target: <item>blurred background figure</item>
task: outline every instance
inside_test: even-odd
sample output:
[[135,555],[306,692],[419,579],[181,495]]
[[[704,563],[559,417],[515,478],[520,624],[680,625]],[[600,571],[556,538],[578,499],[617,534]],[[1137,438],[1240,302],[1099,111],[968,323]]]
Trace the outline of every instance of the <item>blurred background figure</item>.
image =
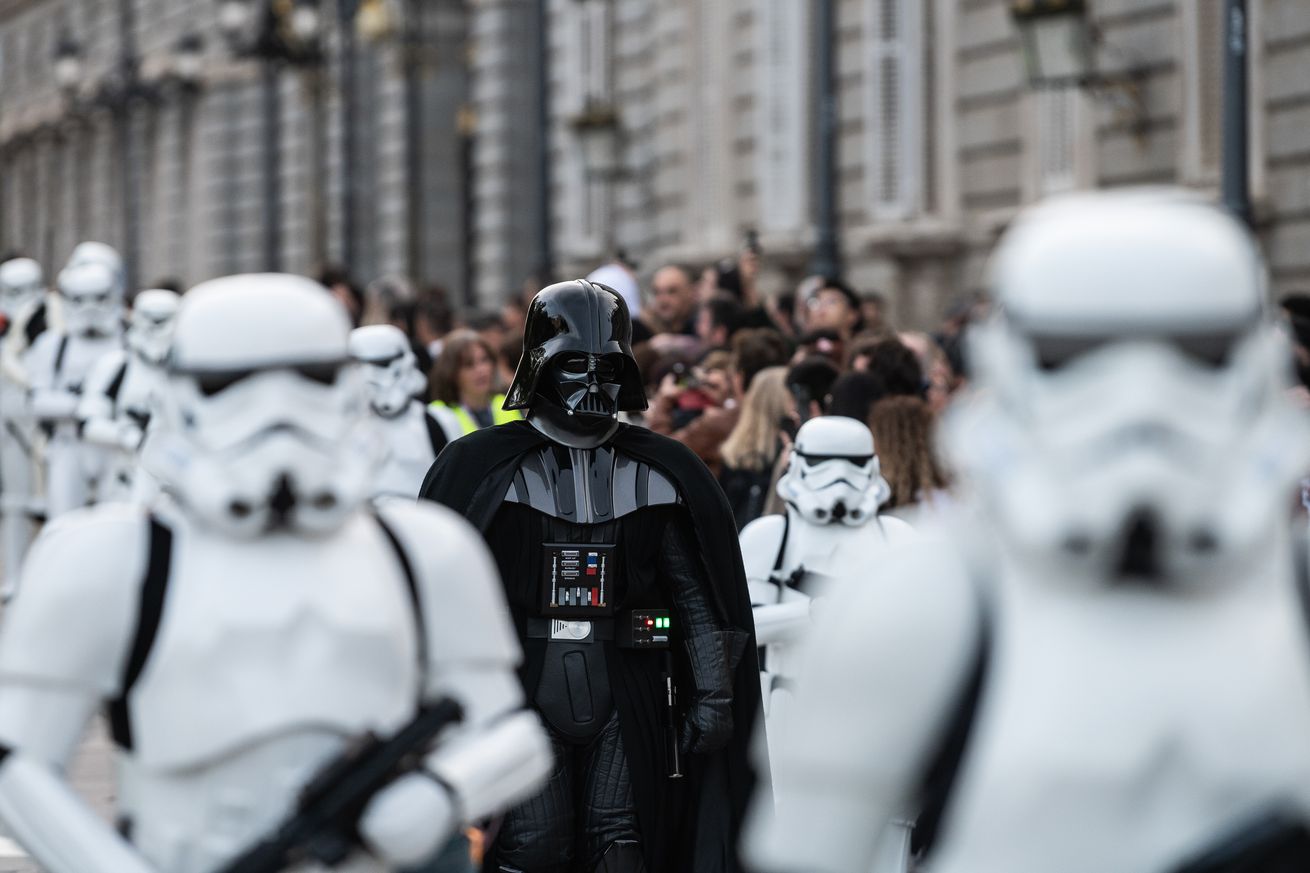
[[775,468],[784,452],[788,450],[799,423],[794,400],[786,385],[787,368],[780,366],[771,366],[755,374],[742,402],[741,415],[722,445],[721,453],[722,465],[719,480],[731,507],[739,530],[762,514]]
[[34,533],[35,479],[40,458],[37,453],[37,432],[28,409],[29,380],[23,357],[32,340],[44,329],[44,319],[34,315],[46,296],[44,274],[38,262],[29,258],[16,257],[0,262],[0,315],[4,316],[3,349],[0,354],[0,511],[0,562],[3,566],[3,581],[0,585],[0,600],[7,600],[16,589],[21,564]]
[[925,512],[942,513],[951,503],[948,490],[949,480],[937,456],[935,432],[936,421],[928,402],[918,397],[909,395],[893,395],[874,402],[868,419],[881,465],[881,473],[892,489],[884,512],[914,522]]
[[521,412],[503,409],[505,397],[497,383],[497,350],[473,330],[457,330],[445,338],[441,352],[433,366],[430,379],[431,408],[450,442],[476,430],[521,418]]
[[696,336],[695,318],[697,305],[696,291],[691,278],[682,266],[669,265],[659,268],[653,275],[650,286],[649,305],[643,312],[650,328],[656,333],[670,333]]
[[131,500],[137,492],[139,469],[139,461],[150,428],[159,424],[157,415],[166,389],[165,362],[171,346],[173,324],[180,302],[179,294],[166,289],[147,289],[133,297],[125,338],[125,346],[103,355],[90,369],[78,408],[83,441],[104,451],[105,467],[95,498],[97,502]]
[[367,388],[369,408],[377,423],[387,454],[373,481],[372,498],[391,496],[413,499],[417,494],[417,486],[449,439],[438,417],[437,409],[429,407],[423,398],[427,384],[408,339],[402,331],[391,325],[372,325],[353,329],[349,340],[350,356],[362,367]]
[[31,413],[49,435],[46,452],[46,511],[51,520],[94,499],[96,488],[107,467],[104,451],[87,445],[81,438],[78,407],[86,378],[98,359],[122,348],[125,287],[121,259],[113,249],[100,243],[81,243],[57,278],[64,323],[64,330],[42,332],[26,355],[31,391]]

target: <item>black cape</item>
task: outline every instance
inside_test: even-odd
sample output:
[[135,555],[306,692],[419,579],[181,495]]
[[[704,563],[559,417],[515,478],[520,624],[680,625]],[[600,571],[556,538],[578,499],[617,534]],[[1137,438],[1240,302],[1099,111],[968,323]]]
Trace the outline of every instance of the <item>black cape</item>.
[[[742,869],[736,845],[755,781],[748,752],[754,727],[761,718],[761,692],[752,611],[733,514],[718,484],[700,459],[682,444],[643,428],[622,425],[611,441],[615,448],[663,472],[677,487],[687,508],[719,615],[729,629],[745,633],[749,638],[734,678],[734,737],[722,751],[708,755],[687,755],[684,761],[685,778],[680,784],[667,779],[662,771],[658,712],[645,694],[626,696],[623,690],[641,685],[640,677],[616,677],[616,705],[637,717],[622,719],[648,867],[655,873],[735,873]],[[441,503],[459,512],[485,534],[502,503],[522,456],[550,442],[527,422],[519,421],[479,430],[449,444],[434,463],[422,486],[419,497]],[[527,664],[534,662],[534,646],[543,640],[523,640]],[[530,700],[536,678],[523,675]],[[634,722],[648,729],[637,732]]]

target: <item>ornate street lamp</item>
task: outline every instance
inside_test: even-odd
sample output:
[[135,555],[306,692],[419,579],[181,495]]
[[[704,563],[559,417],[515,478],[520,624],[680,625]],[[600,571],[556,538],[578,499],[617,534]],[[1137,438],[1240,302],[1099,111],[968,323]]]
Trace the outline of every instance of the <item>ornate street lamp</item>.
[[1096,79],[1092,49],[1094,40],[1085,0],[1011,0],[1011,14],[1020,32],[1026,69],[1030,84],[1037,86],[1086,85]]
[[620,128],[618,115],[613,107],[607,104],[589,102],[582,112],[570,119],[570,125],[580,144],[584,167],[587,178],[603,181],[613,181],[621,178],[625,175],[620,156]]
[[85,67],[81,45],[66,31],[60,36],[55,49],[53,65],[53,71],[55,82],[63,93],[70,98],[76,95],[83,82]]
[[1144,135],[1147,116],[1144,89],[1147,72],[1140,64],[1111,73],[1098,70],[1095,49],[1103,43],[1090,17],[1086,0],[1010,0],[1010,13],[1020,33],[1028,81],[1031,87],[1040,89],[1078,87],[1116,107],[1118,114],[1134,124],[1140,135]]
[[189,33],[182,36],[175,45],[172,60],[170,77],[182,88],[192,90],[198,87],[203,77],[204,57],[204,41],[198,34]]

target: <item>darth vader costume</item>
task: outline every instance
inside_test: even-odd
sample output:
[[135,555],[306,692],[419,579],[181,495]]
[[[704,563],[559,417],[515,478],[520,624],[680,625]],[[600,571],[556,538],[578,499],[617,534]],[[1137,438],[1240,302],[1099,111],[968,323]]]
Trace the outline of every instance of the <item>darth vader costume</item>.
[[551,737],[557,764],[544,792],[506,815],[484,868],[493,873],[675,873],[725,873],[741,869],[734,848],[751,781],[745,748],[761,704],[751,608],[731,511],[706,467],[680,443],[618,422],[618,411],[645,409],[646,401],[630,347],[631,321],[622,297],[604,285],[575,280],[550,286],[534,297],[526,320],[524,354],[504,405],[527,410],[527,420],[484,429],[450,444],[431,468],[420,495],[457,509],[482,531],[496,559],[526,656],[520,676]]

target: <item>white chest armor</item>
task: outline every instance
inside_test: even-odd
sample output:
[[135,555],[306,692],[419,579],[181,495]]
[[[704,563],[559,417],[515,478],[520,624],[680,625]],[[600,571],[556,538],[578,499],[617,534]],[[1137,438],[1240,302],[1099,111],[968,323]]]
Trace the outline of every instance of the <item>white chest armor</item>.
[[162,870],[199,873],[259,836],[292,809],[299,787],[353,737],[367,730],[388,734],[414,715],[419,686],[415,615],[398,562],[374,520],[360,514],[327,542],[275,535],[243,543],[175,522],[170,578],[157,635],[141,675],[128,698],[133,748],[121,758],[121,808],[131,821],[133,841]]
[[1154,873],[1171,869],[1270,803],[1290,800],[1310,812],[1310,644],[1286,559],[1271,547],[1270,558],[1230,589],[1183,594],[1135,589],[1075,591],[1011,565],[1000,574],[991,649],[979,708],[945,823],[944,838],[932,866],[934,873]]
[[416,497],[427,473],[435,459],[431,438],[426,420],[428,413],[424,405],[414,400],[401,415],[391,418],[375,417],[375,421],[387,448],[387,459],[375,478],[374,496],[400,496],[408,498]]

